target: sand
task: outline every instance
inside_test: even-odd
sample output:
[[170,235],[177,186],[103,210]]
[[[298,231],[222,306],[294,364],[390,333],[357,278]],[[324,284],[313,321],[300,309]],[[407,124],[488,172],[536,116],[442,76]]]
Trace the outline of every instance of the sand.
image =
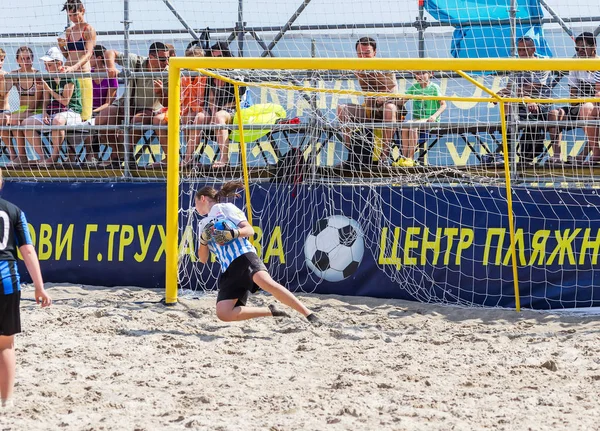
[[[55,302],[51,308],[41,310],[32,301],[32,289],[25,289],[22,305],[23,332],[16,339],[18,368],[13,410],[0,410],[0,430],[456,430],[479,429],[508,430],[576,430],[600,428],[600,316],[485,309],[470,309],[359,297],[300,295],[328,324],[315,329],[296,313],[292,319],[267,318],[226,324],[217,320],[214,309],[215,295],[183,300],[173,308],[157,304],[163,292],[133,288],[105,288],[57,285],[48,289]],[[263,294],[252,297],[251,304],[268,304],[274,299]]]

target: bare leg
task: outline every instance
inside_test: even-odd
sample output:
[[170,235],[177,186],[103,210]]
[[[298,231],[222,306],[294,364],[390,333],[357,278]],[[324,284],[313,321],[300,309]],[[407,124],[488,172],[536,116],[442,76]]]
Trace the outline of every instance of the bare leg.
[[[594,152],[597,146],[597,129],[594,125],[589,127],[584,127],[584,131],[587,138],[587,144],[582,153],[578,157],[582,162],[586,158],[589,152],[591,152],[591,159],[595,158],[594,157]],[[581,105],[579,112],[578,119],[581,120],[587,120],[593,118],[593,114],[595,110],[593,104],[588,102]]]
[[[380,158],[380,161],[386,161],[389,155],[390,148],[390,144],[392,140],[395,129],[393,128],[384,128],[382,135],[382,150]],[[397,117],[397,105],[389,103],[384,106],[383,115],[383,121],[386,123],[396,123]]]
[[14,335],[9,336],[0,336],[0,396],[2,404],[7,400],[12,399],[15,378],[16,360],[14,345]]
[[[229,162],[229,131],[226,129],[220,129],[215,131],[216,139],[220,152],[219,161],[215,162],[213,166],[218,167],[226,166]],[[227,111],[221,110],[216,113],[214,117],[214,124],[223,125],[230,124],[232,117]]]
[[[39,156],[38,163],[44,159],[45,155],[42,146],[42,142],[40,134],[35,130],[24,130],[24,138],[31,144],[33,148],[35,153]],[[30,126],[41,125],[40,121],[33,117],[29,117],[20,124],[23,126]]]
[[[100,129],[98,132],[98,140],[100,144],[104,144],[107,148],[111,148],[110,160],[118,160],[118,143],[122,141],[122,135],[117,134],[116,130],[106,130]],[[120,109],[116,106],[111,106],[106,109],[102,110],[96,118],[95,124],[98,126],[103,126],[108,125],[113,126],[119,124],[120,118]]]
[[[553,155],[550,160],[557,162],[561,160],[561,149],[562,131],[560,127],[550,127],[549,130],[550,138],[553,151]],[[561,109],[551,110],[548,114],[548,121],[561,121],[564,119],[565,115],[564,111]]]
[[[200,130],[192,129],[188,131],[188,136],[185,156],[183,162],[184,165],[190,163],[192,159],[195,150],[198,145],[199,138],[200,134]],[[206,115],[202,112],[198,112],[192,119],[191,124],[195,126],[205,124],[207,120]]]
[[[15,160],[15,152],[12,145],[11,138],[11,134],[9,130],[0,130],[0,139],[3,143],[8,151],[10,160],[13,161]],[[10,119],[11,118],[10,114],[0,114],[0,126],[7,126],[11,124]]]
[[[167,162],[168,140],[168,135],[166,129],[157,128],[153,132],[157,135],[163,153],[163,157],[162,162]],[[163,126],[167,126],[166,116],[165,113],[160,113],[152,118],[152,125],[160,127]]]
[[262,289],[273,295],[277,300],[287,306],[292,308],[307,317],[312,312],[305,306],[288,290],[285,287],[273,280],[269,273],[265,271],[259,271],[253,275],[253,281]]
[[[65,138],[65,130],[52,129],[51,134],[51,139],[52,153],[47,161],[47,162],[52,163],[56,163],[60,156],[60,148]],[[52,120],[52,126],[62,126],[66,125],[66,119],[63,115],[57,114]]]
[[235,299],[231,300],[218,301],[216,308],[217,317],[221,320],[226,322],[233,321],[240,321],[254,318],[272,316],[271,311],[266,307],[235,306],[238,300]]
[[[24,131],[13,131],[12,133],[15,139],[16,145],[16,155],[13,161],[18,164],[27,163],[28,159],[26,151],[25,136]],[[31,116],[31,111],[26,111],[11,115],[10,124],[16,126],[22,125],[25,119]]]

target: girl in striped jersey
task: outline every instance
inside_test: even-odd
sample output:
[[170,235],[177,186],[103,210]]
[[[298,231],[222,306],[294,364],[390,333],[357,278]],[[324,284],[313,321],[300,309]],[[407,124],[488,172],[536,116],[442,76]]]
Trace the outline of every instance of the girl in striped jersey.
[[[254,229],[248,222],[243,212],[233,204],[220,202],[226,198],[239,196],[235,191],[243,185],[235,180],[223,185],[219,191],[207,185],[195,193],[195,210],[205,218],[200,221],[198,230],[200,241],[198,252],[199,259],[203,264],[208,261],[210,251],[214,253],[221,266],[221,274],[219,278],[219,289],[216,308],[217,317],[223,321],[237,321],[266,316],[281,317],[290,317],[285,311],[278,309],[273,303],[267,307],[247,307],[246,303],[250,293],[255,293],[260,288],[270,293],[280,302],[294,309],[306,317],[309,322],[320,326],[320,320],[296,298],[293,294],[280,284],[273,280],[248,239],[254,235]],[[228,219],[236,227],[225,231],[212,229],[214,221]]]

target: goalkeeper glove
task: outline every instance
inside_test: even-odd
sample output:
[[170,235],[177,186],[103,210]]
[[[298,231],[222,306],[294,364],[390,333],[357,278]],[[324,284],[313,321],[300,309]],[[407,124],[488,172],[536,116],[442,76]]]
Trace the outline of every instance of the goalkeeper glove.
[[213,229],[214,224],[210,221],[204,228],[201,234],[200,239],[200,245],[202,245],[206,246],[211,238],[211,233]]
[[218,245],[224,245],[229,242],[239,237],[239,230],[234,228],[232,229],[227,229],[221,230],[217,229],[213,229],[212,233],[212,237]]

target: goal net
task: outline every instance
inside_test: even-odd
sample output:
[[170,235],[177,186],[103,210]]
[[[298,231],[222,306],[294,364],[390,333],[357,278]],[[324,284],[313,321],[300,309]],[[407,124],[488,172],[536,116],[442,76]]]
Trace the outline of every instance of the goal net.
[[[596,87],[600,88],[600,69],[598,59],[556,61],[536,59],[519,60],[377,59],[174,59],[171,63],[171,83],[194,74],[231,87],[237,110],[230,124],[206,126],[170,123],[170,152],[193,154],[191,163],[180,166],[175,159],[168,166],[168,267],[167,300],[176,298],[176,289],[209,290],[217,287],[218,263],[201,264],[196,261],[198,215],[194,211],[194,192],[204,185],[219,187],[229,179],[243,180],[247,186],[235,203],[246,211],[256,230],[255,247],[275,279],[297,291],[393,297],[454,304],[546,308],[589,306],[599,299],[597,261],[600,245],[597,182],[600,157]],[[245,109],[239,105],[244,93],[264,102]],[[180,89],[171,87],[171,108],[180,106]],[[202,129],[202,137],[190,141],[190,130]],[[225,129],[226,145],[219,146],[216,137]]]

